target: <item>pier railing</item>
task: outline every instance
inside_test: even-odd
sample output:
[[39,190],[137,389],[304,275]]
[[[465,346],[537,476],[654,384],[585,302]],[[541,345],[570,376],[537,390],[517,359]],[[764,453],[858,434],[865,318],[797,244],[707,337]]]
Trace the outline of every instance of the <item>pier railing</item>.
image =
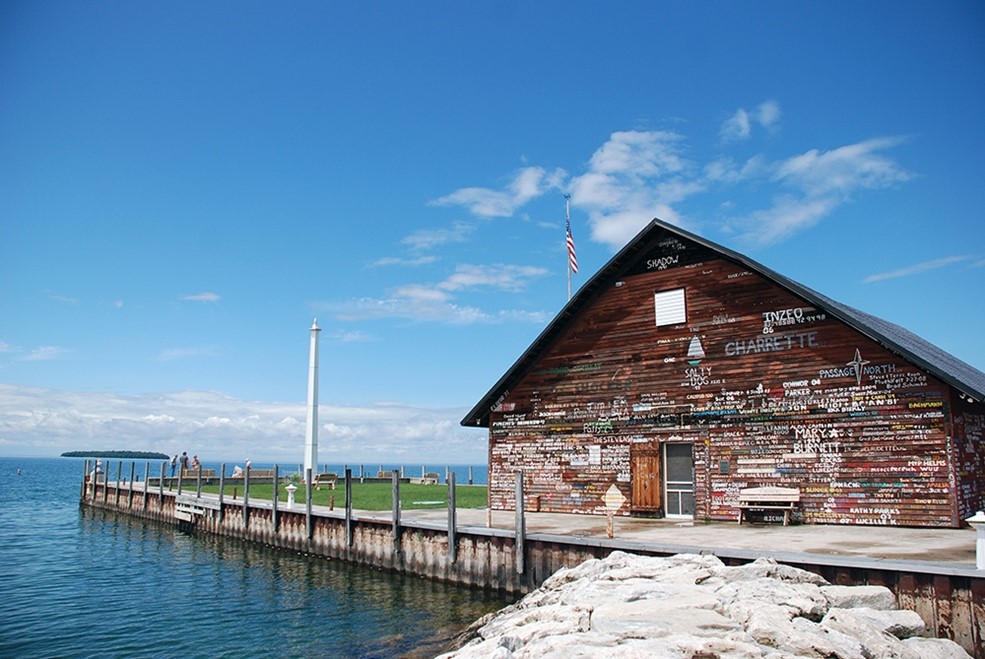
[[[600,537],[575,537],[526,532],[522,473],[517,475],[515,523],[513,529],[457,525],[454,476],[448,479],[448,523],[413,521],[401,516],[399,493],[402,477],[398,471],[391,472],[393,509],[387,514],[352,509],[352,469],[347,469],[339,486],[345,489],[345,507],[336,511],[312,504],[312,474],[306,473],[304,505],[291,505],[278,501],[278,468],[273,469],[274,497],[270,500],[249,497],[250,473],[243,478],[243,496],[234,500],[224,496],[226,481],[221,473],[219,494],[202,494],[201,479],[169,481],[162,466],[160,477],[152,481],[149,462],[140,482],[131,463],[127,479],[121,462],[116,481],[91,473],[87,461],[79,501],[84,508],[107,510],[212,534],[232,537],[293,551],[470,586],[521,594],[536,588],[558,569],[577,565],[587,559],[603,557],[616,550],[648,555],[673,555],[683,550],[679,547]],[[821,574],[831,583],[843,585],[882,585],[894,592],[899,606],[920,613],[931,635],[955,640],[973,656],[985,656],[985,572],[959,567],[837,556],[793,554],[777,556],[777,560]],[[757,559],[756,551],[716,549],[715,554],[727,564],[741,564]]]

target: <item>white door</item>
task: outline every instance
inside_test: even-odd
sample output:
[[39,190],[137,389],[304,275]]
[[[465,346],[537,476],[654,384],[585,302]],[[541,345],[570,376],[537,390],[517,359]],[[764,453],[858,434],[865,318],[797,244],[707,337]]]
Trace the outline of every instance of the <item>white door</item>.
[[666,443],[665,448],[665,492],[666,518],[684,518],[693,519],[695,507],[694,486],[693,445],[689,443]]

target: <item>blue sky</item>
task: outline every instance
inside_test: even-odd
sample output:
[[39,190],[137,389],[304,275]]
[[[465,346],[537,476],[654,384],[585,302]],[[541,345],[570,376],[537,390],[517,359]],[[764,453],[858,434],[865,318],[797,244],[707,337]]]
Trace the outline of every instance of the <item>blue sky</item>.
[[0,455],[54,455],[70,449],[117,448],[194,452],[209,459],[302,460],[309,325],[317,316],[321,332],[321,461],[484,462],[486,433],[457,424],[566,303],[564,193],[569,195],[582,284],[653,216],[676,223],[842,302],[902,325],[984,370],[985,209],[985,7],[979,2],[658,2],[86,3],[5,0],[0,6]]

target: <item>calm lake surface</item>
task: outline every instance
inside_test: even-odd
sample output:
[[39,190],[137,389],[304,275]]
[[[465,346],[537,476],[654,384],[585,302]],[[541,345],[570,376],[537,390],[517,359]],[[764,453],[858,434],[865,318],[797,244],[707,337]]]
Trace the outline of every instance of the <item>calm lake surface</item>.
[[[145,657],[205,656],[216,657],[429,657],[451,648],[449,641],[479,616],[507,605],[510,600],[486,593],[270,549],[230,539],[188,535],[172,527],[100,511],[80,510],[78,500],[83,468],[81,459],[0,458],[0,657],[140,656]],[[136,463],[142,477],[143,462]]]

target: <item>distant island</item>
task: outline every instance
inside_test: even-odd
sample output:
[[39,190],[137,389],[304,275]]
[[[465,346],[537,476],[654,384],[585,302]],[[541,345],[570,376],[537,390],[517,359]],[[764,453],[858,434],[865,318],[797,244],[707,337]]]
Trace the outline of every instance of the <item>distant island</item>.
[[60,457],[87,458],[91,457],[100,458],[138,459],[159,460],[166,460],[170,459],[168,455],[158,452],[110,450],[112,451],[70,451],[62,453]]

